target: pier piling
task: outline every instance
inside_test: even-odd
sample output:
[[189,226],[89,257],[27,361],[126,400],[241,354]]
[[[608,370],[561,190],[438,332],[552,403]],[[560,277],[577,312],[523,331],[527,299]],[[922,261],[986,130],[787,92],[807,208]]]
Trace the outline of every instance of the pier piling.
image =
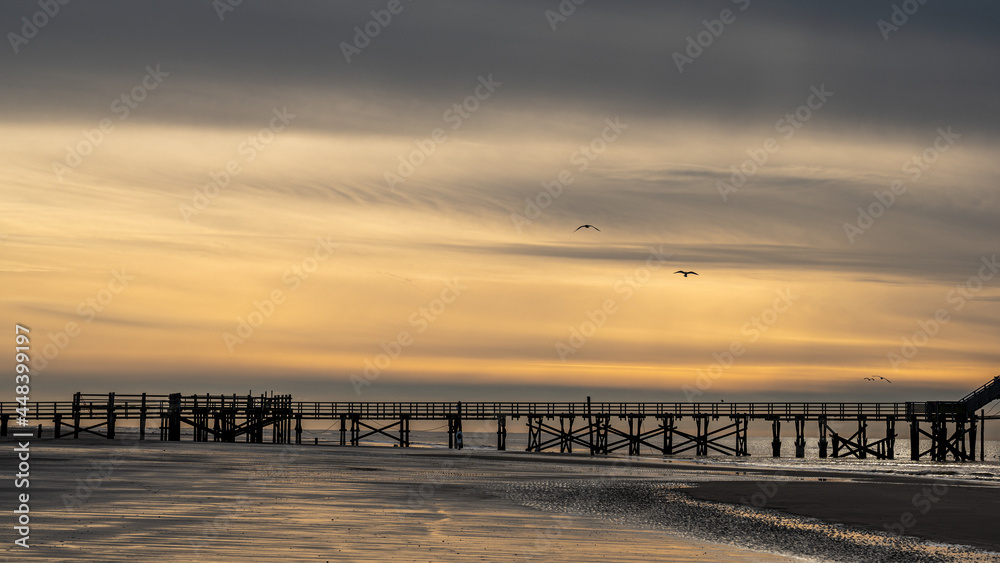
[[[895,458],[896,421],[909,425],[910,459],[975,461],[984,459],[984,424],[989,417],[981,407],[1000,398],[1000,376],[962,400],[913,403],[595,403],[590,399],[577,403],[419,402],[293,402],[290,395],[171,395],[73,394],[71,401],[34,403],[28,406],[29,419],[53,421],[55,438],[78,437],[84,432],[111,439],[117,438],[120,422],[138,419],[140,439],[145,439],[145,427],[150,417],[160,420],[160,440],[180,441],[185,430],[197,441],[262,443],[269,427],[273,444],[300,443],[306,420],[340,422],[339,444],[357,446],[367,437],[380,433],[398,447],[410,447],[411,421],[447,421],[449,448],[461,449],[463,420],[497,421],[497,450],[506,450],[508,419],[527,421],[529,452],[554,451],[572,453],[575,447],[586,448],[593,455],[621,452],[633,456],[653,451],[664,456],[720,454],[734,456],[749,455],[747,435],[751,421],[771,422],[771,454],[781,457],[781,422],[794,423],[794,451],[797,458],[806,456],[806,423],[818,423],[818,457]],[[0,402],[0,434],[8,433],[11,419],[20,416],[17,402]],[[868,438],[868,421],[885,422],[885,437]],[[829,424],[858,424],[852,436],[840,435]],[[645,424],[650,416],[656,424]],[[727,421],[710,428],[718,420]]]

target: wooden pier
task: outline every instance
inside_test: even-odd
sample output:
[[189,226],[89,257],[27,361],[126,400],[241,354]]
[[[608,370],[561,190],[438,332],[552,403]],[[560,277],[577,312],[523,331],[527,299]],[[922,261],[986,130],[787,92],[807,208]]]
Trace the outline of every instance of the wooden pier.
[[[159,420],[160,440],[180,441],[183,428],[188,428],[195,441],[301,443],[303,420],[339,422],[339,444],[355,446],[374,434],[388,437],[400,447],[409,447],[411,421],[446,421],[450,448],[463,448],[462,425],[464,420],[496,421],[497,450],[506,450],[508,420],[526,420],[529,451],[588,452],[593,455],[613,453],[675,455],[690,452],[703,457],[711,452],[732,456],[748,456],[747,438],[750,422],[770,422],[773,457],[782,456],[782,423],[794,430],[793,456],[804,458],[807,426],[816,425],[819,458],[895,459],[896,422],[909,425],[910,459],[975,461],[979,436],[979,460],[984,459],[983,421],[1000,416],[985,416],[982,407],[1000,398],[1000,375],[959,401],[884,403],[641,403],[576,402],[560,403],[510,402],[297,402],[289,395],[165,395],[75,394],[72,401],[30,403],[25,427],[29,420],[52,420],[55,438],[78,437],[83,432],[114,439],[119,420],[138,420],[139,439],[145,439],[147,421]],[[12,419],[17,421],[17,403],[0,403],[0,435],[6,436]],[[837,432],[830,424],[847,422],[857,427],[851,434]],[[869,425],[885,430],[870,438]],[[921,436],[930,447],[921,450]]]

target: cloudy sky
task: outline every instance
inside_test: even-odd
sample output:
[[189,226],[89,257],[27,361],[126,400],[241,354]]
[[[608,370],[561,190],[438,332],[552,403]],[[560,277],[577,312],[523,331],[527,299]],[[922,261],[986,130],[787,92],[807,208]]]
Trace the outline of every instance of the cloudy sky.
[[[49,15],[37,2],[5,1],[0,9],[7,44],[0,51],[0,317],[32,328],[39,399],[84,392],[238,392],[271,390],[324,400],[430,399],[675,400],[761,399],[848,400],[957,399],[1000,371],[1000,200],[998,196],[1000,9],[990,2],[786,2],[516,1],[220,2],[74,2]],[[893,384],[864,381],[872,373],[889,377]]]

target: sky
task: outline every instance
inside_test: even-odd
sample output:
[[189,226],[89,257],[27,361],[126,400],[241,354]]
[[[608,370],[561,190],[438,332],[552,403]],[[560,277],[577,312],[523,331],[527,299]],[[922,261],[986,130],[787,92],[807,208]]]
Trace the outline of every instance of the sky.
[[1000,201],[998,195],[1000,8],[985,1],[762,2],[541,1],[177,2],[3,2],[0,13],[6,43],[0,50],[0,319],[31,329],[35,397],[60,400],[75,392],[291,393],[302,400],[584,400],[698,401],[741,400],[878,401],[957,399],[1000,372]]

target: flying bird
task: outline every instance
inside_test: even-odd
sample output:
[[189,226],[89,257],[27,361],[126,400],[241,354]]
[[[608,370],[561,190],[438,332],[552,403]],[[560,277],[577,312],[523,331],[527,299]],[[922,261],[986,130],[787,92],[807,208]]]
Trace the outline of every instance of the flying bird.
[[685,278],[690,274],[696,275],[700,275],[696,272],[692,271],[686,271],[688,272],[682,271],[673,272],[676,274],[683,274]]
[[863,379],[871,381],[876,381],[880,379],[885,381],[889,383],[891,383],[892,382],[888,379],[882,376],[874,375],[876,376],[868,377],[864,377]]
[[589,224],[584,224],[586,225],[582,225],[573,231],[575,232],[582,228],[592,228],[600,232],[600,231],[601,230],[594,226]]

